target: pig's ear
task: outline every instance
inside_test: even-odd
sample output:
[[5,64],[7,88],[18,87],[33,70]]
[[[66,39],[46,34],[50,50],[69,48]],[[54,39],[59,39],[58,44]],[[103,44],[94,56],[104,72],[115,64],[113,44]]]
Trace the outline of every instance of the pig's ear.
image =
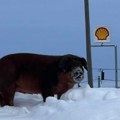
[[82,64],[83,67],[87,70],[88,70],[87,62],[85,58],[80,58],[80,60]]

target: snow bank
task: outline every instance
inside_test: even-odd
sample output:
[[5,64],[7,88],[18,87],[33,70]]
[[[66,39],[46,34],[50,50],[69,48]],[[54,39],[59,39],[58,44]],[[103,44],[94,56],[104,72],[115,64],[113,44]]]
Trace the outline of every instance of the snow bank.
[[87,86],[83,88],[75,88],[71,89],[64,94],[62,96],[60,100],[59,99],[58,101],[56,97],[49,97],[47,98],[45,103],[42,102],[42,97],[39,95],[34,95],[26,94],[16,93],[15,100],[15,106],[13,107],[8,106],[2,107],[0,109],[0,120],[48,120],[74,120],[120,120],[120,91],[119,89],[111,88],[91,88]]

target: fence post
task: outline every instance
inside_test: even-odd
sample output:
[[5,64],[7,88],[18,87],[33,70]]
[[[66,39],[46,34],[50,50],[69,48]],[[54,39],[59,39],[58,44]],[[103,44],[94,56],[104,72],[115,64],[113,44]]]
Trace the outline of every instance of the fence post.
[[100,81],[100,76],[98,76],[98,88],[102,87],[100,85],[101,79]]

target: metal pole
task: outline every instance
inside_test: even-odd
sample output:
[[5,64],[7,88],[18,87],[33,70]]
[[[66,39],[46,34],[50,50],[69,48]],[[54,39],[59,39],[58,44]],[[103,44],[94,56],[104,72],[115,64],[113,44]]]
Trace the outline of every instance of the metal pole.
[[91,47],[90,32],[90,27],[89,12],[89,4],[88,0],[84,0],[84,4],[85,14],[85,19],[86,33],[86,52],[87,56],[88,68],[88,84],[91,85],[89,86],[93,88],[93,80],[92,71],[92,67],[91,52]]
[[118,70],[117,57],[117,46],[114,46],[115,50],[115,87],[118,88]]

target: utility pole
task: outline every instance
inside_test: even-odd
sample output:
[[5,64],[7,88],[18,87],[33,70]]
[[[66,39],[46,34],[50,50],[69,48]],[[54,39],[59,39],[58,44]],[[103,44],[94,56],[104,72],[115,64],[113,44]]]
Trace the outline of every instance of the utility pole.
[[85,14],[85,19],[86,33],[86,52],[87,56],[88,70],[88,84],[89,84],[92,89],[93,87],[93,82],[92,67],[91,52],[91,47],[90,32],[90,26],[89,11],[89,0],[84,0],[84,4]]

